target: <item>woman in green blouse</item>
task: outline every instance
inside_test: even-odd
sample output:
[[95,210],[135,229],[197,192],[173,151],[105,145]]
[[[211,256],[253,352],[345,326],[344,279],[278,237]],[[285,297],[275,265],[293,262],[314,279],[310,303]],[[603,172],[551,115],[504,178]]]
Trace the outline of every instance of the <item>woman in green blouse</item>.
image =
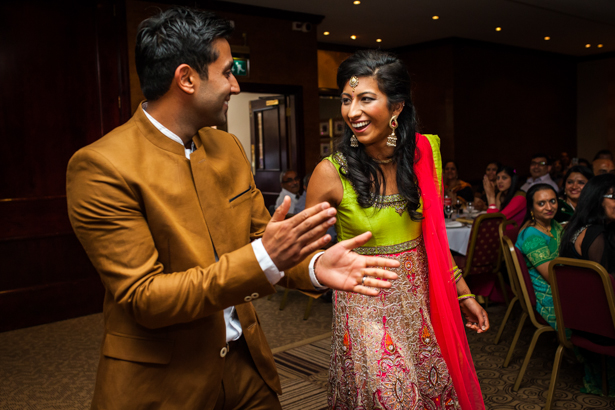
[[524,255],[535,292],[536,296],[536,310],[552,327],[556,329],[556,320],[548,272],[549,262],[557,257],[561,238],[562,226],[554,218],[558,208],[558,202],[557,195],[553,187],[547,184],[536,184],[530,188],[526,195],[527,205],[527,211],[524,223],[519,234],[516,245]]

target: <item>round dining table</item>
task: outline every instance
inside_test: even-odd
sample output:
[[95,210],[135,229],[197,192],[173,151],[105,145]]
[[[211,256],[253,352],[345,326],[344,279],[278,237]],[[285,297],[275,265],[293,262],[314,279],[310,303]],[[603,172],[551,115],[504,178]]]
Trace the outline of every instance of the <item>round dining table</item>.
[[460,254],[465,256],[467,251],[471,230],[471,225],[466,224],[453,220],[446,219],[445,224],[446,230],[450,249]]

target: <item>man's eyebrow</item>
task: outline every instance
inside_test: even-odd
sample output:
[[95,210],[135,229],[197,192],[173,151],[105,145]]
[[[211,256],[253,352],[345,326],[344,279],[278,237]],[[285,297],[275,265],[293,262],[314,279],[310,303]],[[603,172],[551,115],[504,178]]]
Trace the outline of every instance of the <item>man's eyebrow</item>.
[[234,64],[234,60],[230,59],[224,67],[224,71],[226,71],[232,68],[233,64]]

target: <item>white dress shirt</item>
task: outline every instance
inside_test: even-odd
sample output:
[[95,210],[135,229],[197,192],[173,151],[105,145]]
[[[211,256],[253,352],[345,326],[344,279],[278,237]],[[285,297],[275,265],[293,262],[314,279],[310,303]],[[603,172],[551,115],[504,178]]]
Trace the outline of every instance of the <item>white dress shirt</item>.
[[548,173],[544,175],[535,179],[531,177],[527,179],[526,184],[522,185],[520,189],[526,192],[528,191],[530,187],[534,185],[539,183],[543,183],[551,185],[559,195],[559,188],[557,184],[553,181]]
[[291,200],[291,204],[288,213],[294,214],[302,211],[297,209],[297,206],[299,199],[296,194],[294,194],[284,188],[282,188],[282,190],[277,198],[275,207],[277,208],[282,204],[285,197],[287,195],[289,196]]

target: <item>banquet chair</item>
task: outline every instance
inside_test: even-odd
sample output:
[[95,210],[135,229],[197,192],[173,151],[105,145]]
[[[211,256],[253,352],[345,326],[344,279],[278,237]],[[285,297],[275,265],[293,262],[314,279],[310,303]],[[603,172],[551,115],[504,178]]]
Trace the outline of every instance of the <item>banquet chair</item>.
[[[519,286],[517,282],[518,280],[515,274],[515,268],[511,256],[506,247],[507,245],[504,238],[507,238],[512,244],[514,240],[505,233],[507,233],[517,237],[518,231],[517,223],[511,220],[507,220],[502,223],[499,228],[499,234],[504,258],[504,262],[513,296],[512,300],[510,300],[506,313],[499,327],[498,332],[494,340],[494,344],[498,344],[506,324],[517,301],[519,301]],[[506,288],[500,271],[498,276],[503,289]]]
[[[545,409],[550,410],[552,403],[564,348],[572,348],[577,346],[602,355],[603,377],[602,375],[603,394],[608,395],[608,381],[606,375],[606,356],[615,356],[615,281],[600,264],[595,262],[559,257],[550,262],[549,271],[557,323],[559,346],[556,351]],[[566,339],[566,328],[571,331],[571,339]]]
[[523,310],[518,326],[503,366],[504,368],[508,366],[512,357],[514,350],[526,320],[529,317],[532,324],[536,328],[526,355],[514,385],[513,391],[518,391],[524,375],[539,337],[543,333],[551,331],[555,331],[541,315],[535,310],[536,304],[536,298],[534,289],[525,260],[522,253],[512,242],[509,238],[505,237],[506,248],[513,264],[517,280],[520,304]]
[[[463,269],[463,277],[469,282],[473,282],[478,285],[474,287],[469,283],[471,289],[478,296],[486,297],[488,302],[490,283],[497,283],[498,274],[501,261],[501,247],[498,235],[498,227],[505,220],[505,216],[500,213],[492,213],[478,216],[473,223],[467,250],[466,256],[458,255],[454,256],[456,264]],[[506,289],[502,289],[506,300]],[[485,290],[480,290],[480,285],[485,288]]]

